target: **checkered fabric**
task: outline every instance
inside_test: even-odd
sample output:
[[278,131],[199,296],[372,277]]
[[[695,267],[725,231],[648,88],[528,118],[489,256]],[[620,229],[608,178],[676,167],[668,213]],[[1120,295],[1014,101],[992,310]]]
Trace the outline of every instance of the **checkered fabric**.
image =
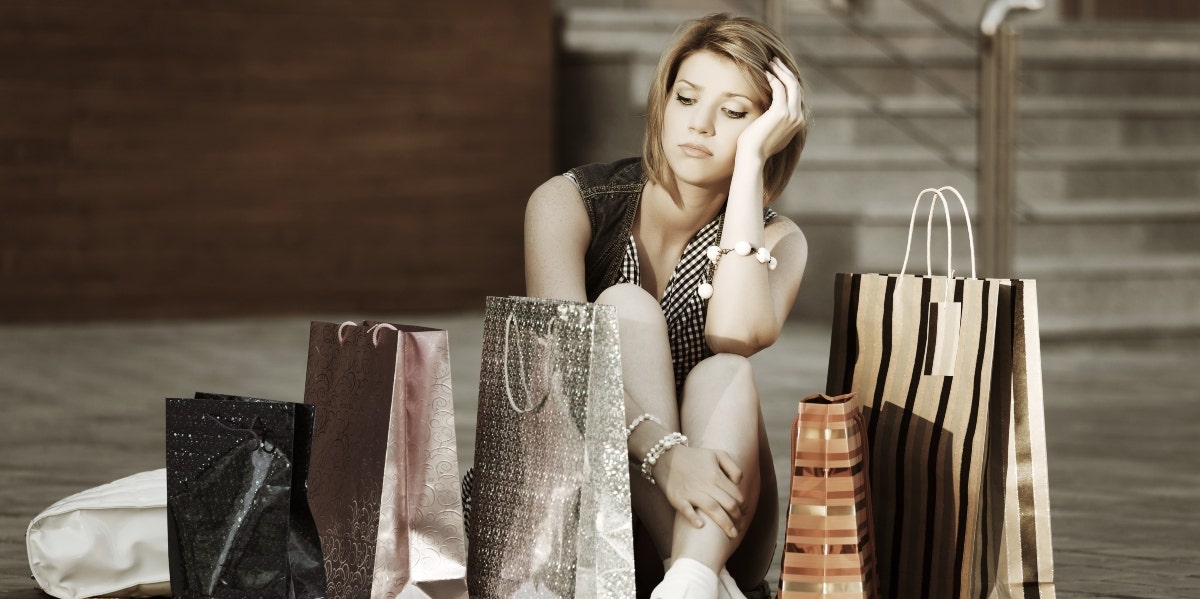
[[[660,303],[667,323],[669,341],[674,368],[674,374],[677,391],[681,391],[687,375],[696,364],[714,354],[705,342],[704,333],[708,302],[699,296],[698,287],[704,280],[708,262],[706,251],[708,247],[719,243],[723,227],[724,215],[723,211],[717,218],[700,229],[686,246],[669,280]],[[640,265],[635,241],[631,234],[627,245],[617,283],[640,284]],[[778,214],[768,207],[764,212],[764,223],[768,222]]]

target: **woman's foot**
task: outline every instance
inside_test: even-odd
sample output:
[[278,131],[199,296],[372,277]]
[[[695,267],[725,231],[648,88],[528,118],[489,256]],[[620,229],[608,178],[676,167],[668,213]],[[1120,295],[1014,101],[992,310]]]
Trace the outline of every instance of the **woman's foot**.
[[662,581],[651,593],[651,599],[718,599],[720,584],[717,573],[700,562],[689,558],[680,558],[674,560],[671,566],[667,571]]

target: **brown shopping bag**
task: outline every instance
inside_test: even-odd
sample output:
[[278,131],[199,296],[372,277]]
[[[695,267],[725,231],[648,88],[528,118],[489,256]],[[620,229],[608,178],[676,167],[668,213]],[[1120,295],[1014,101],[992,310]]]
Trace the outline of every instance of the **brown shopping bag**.
[[624,401],[616,310],[613,306],[520,297],[487,299],[480,385],[469,546],[470,591],[473,599],[507,598],[576,599],[631,597],[635,595],[629,472],[625,435]]
[[841,396],[813,395],[800,401],[792,429],[791,446],[792,471],[790,497],[786,522],[785,546],[781,566],[780,599],[863,599],[875,597],[875,571],[870,489],[867,475],[868,451],[864,419],[855,394]]
[[465,548],[458,474],[447,333],[442,330],[383,323],[311,323],[304,403],[317,406],[309,496],[324,552],[330,598],[466,598]]
[[[1036,317],[1032,281],[975,279],[973,241],[971,278],[905,275],[909,255],[899,275],[839,274],[836,279],[834,317],[827,394],[856,393],[864,404],[871,455],[870,477],[875,525],[878,585],[881,596],[902,598],[1014,596],[1026,588],[1039,589],[1032,596],[1054,596],[1040,380],[1030,377],[1030,338],[1036,339]],[[913,211],[913,222],[923,197],[928,194],[945,209],[948,235],[951,223],[944,193],[956,194],[965,212],[965,201],[951,188],[923,190]],[[1036,534],[1019,533],[1006,523],[1006,509],[1020,515]],[[1013,471],[1029,474],[1008,484]],[[1044,510],[1033,510],[1035,500]]]

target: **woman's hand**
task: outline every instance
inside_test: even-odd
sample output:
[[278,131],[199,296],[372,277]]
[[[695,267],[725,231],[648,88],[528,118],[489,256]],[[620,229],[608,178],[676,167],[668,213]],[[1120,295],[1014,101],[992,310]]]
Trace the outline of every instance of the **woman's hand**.
[[735,522],[741,518],[744,498],[737,486],[742,477],[741,471],[732,458],[725,452],[679,445],[669,450],[660,457],[654,467],[654,476],[668,501],[678,512],[699,528],[705,525],[696,510],[708,515],[730,538],[736,538],[737,532]]
[[777,58],[772,58],[766,76],[772,89],[772,99],[770,107],[743,131],[738,139],[736,156],[739,160],[744,157],[751,157],[763,162],[768,158],[784,148],[804,124],[804,114],[802,108],[802,92],[798,78]]

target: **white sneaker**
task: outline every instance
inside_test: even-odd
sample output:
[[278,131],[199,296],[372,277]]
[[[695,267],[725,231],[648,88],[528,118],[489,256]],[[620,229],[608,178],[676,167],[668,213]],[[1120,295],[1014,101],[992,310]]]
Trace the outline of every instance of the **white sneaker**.
[[746,597],[740,590],[736,582],[725,568],[722,568],[718,576],[718,599],[746,599]]
[[675,560],[662,581],[651,593],[651,599],[718,599],[718,593],[719,583],[717,574],[711,569],[698,561],[688,558],[680,558]]

